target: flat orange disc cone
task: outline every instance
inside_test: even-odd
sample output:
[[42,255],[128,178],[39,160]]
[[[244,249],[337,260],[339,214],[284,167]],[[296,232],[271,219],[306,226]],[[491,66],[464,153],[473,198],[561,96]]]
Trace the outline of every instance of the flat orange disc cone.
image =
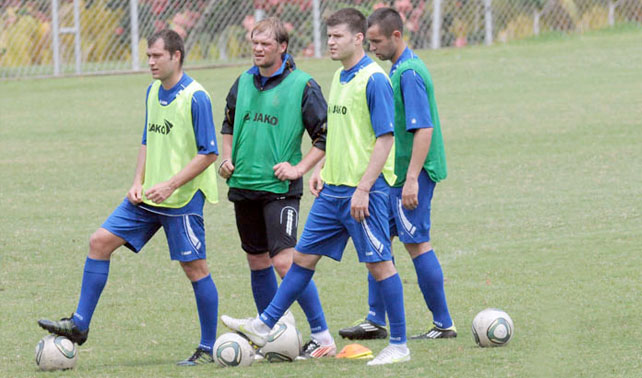
[[370,359],[374,357],[372,351],[368,348],[359,344],[355,343],[351,344],[345,346],[336,356],[336,358],[355,359]]

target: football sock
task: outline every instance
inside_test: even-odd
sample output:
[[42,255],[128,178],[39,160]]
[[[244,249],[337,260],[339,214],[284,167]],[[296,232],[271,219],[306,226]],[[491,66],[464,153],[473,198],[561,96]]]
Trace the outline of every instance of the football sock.
[[83,331],[88,329],[95,309],[107,281],[109,272],[110,260],[97,260],[87,257],[85,263],[80,296],[77,308],[73,316],[73,320],[79,330]]
[[316,340],[322,345],[329,345],[333,343],[334,342],[333,338],[330,333],[327,329],[326,330],[319,332],[311,333],[311,338]]
[[377,282],[377,284],[381,293],[385,304],[385,308],[388,315],[390,326],[390,344],[402,344],[406,343],[406,332],[405,313],[403,295],[403,286],[399,275],[397,272],[396,274],[385,279]]
[[276,275],[272,266],[267,268],[258,270],[251,270],[251,286],[257,311],[258,314],[262,313],[269,304],[278,289],[278,285]]
[[303,268],[295,263],[293,263],[278,289],[276,294],[264,312],[260,314],[261,321],[267,325],[271,329],[282,316],[285,312],[307,287],[313,276],[315,271],[310,269]]
[[375,324],[382,326],[386,326],[385,311],[385,307],[384,302],[379,291],[376,281],[372,274],[368,273],[368,297],[369,311],[366,319]]
[[433,321],[436,326],[443,329],[450,328],[453,324],[452,319],[449,313],[445,295],[443,272],[440,264],[433,249],[414,258],[413,261],[418,279],[418,283],[424,297],[426,303],[433,316]]
[[218,293],[214,282],[210,274],[198,281],[192,282],[201,328],[201,339],[199,347],[211,352],[216,338],[217,323],[218,317]]
[[305,289],[300,295],[297,300],[305,314],[309,324],[312,333],[328,330],[328,328],[316,286],[313,280],[311,280]]

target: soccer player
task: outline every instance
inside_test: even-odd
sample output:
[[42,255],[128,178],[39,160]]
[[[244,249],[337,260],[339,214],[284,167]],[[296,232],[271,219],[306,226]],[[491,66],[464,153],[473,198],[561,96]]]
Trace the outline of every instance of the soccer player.
[[202,86],[184,73],[182,68],[185,53],[183,41],[175,31],[163,30],[148,38],[148,63],[154,80],[147,90],[146,109],[146,120],[133,183],[124,200],[90,238],[89,253],[86,260],[77,310],[70,317],[55,321],[43,319],[38,321],[41,327],[55,334],[64,336],[81,345],[87,340],[91,319],[108,277],[111,256],[116,249],[123,245],[138,253],[161,226],[165,231],[172,261],[177,259],[193,286],[201,328],[201,341],[193,355],[178,364],[190,366],[213,361],[212,350],[216,335],[218,304],[218,292],[207,267],[203,211],[204,201],[217,202],[216,172],[213,164],[218,154],[210,97]]
[[[457,333],[446,302],[442,269],[430,243],[430,219],[431,201],[436,183],[447,176],[444,148],[431,76],[423,62],[407,47],[403,39],[403,22],[396,10],[388,8],[379,8],[369,17],[367,35],[371,50],[379,59],[392,61],[391,76],[395,102],[395,173],[397,178],[391,189],[391,207],[393,218],[391,222],[391,236],[398,235],[411,257],[415,267],[419,286],[429,309],[432,313],[434,326],[427,332],[411,337],[411,339],[435,339],[456,337]],[[370,310],[365,320],[355,326],[340,330],[340,335],[353,339],[385,338],[385,311],[379,291],[373,277],[369,275],[369,298]]]
[[[227,104],[222,128],[223,140],[222,162],[218,173],[227,180],[229,186],[228,199],[234,203],[237,227],[250,270],[252,292],[258,313],[262,313],[275,295],[278,285],[274,270],[283,278],[291,266],[297,237],[299,203],[303,192],[302,177],[325,155],[327,105],[318,84],[307,74],[297,68],[293,59],[287,52],[289,36],[284,24],[278,18],[268,18],[257,23],[251,32],[254,66],[242,74],[233,85],[227,97]],[[312,340],[305,345],[303,356],[318,357],[324,356],[317,340],[324,339],[333,345],[334,341],[329,333],[315,284],[311,281],[298,300],[309,322]],[[304,131],[308,133],[314,145],[302,159],[301,146]]]
[[349,238],[353,240],[360,261],[365,263],[379,287],[391,325],[390,343],[367,365],[377,365],[408,361],[411,355],[406,343],[405,318],[402,283],[391,260],[391,252],[388,220],[389,212],[389,184],[394,183],[394,164],[390,152],[394,144],[393,127],[394,117],[392,88],[384,70],[365,55],[363,45],[367,24],[365,16],[356,9],[345,8],[328,17],[328,45],[331,58],[340,61],[343,67],[337,70],[334,76],[328,100],[328,128],[325,163],[319,177],[319,163],[311,180],[311,189],[317,196],[311,209],[300,240],[295,248],[294,262],[267,308],[257,318],[235,319],[224,315],[221,321],[230,328],[244,334],[257,346],[263,345],[271,328],[306,287],[314,274],[316,265],[323,255],[339,261]]

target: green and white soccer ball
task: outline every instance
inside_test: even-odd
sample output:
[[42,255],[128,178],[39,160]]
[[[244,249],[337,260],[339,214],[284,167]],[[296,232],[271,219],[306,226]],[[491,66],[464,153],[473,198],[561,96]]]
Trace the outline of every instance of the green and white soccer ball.
[[514,333],[514,326],[511,317],[505,312],[499,309],[493,308],[487,308],[476,315],[472,323],[472,332],[476,343],[482,347],[494,347],[507,345]]
[[294,361],[301,351],[302,345],[302,338],[300,333],[292,322],[284,321],[282,318],[273,328],[266,343],[261,349],[261,351],[269,362],[289,362]]
[[253,347],[249,343],[247,339],[236,333],[229,332],[219,336],[213,347],[213,356],[216,363],[221,366],[228,367],[249,366],[253,363],[255,354]]
[[78,356],[76,345],[66,337],[49,334],[39,341],[35,349],[35,359],[37,364],[40,369],[46,371],[71,369],[75,367]]

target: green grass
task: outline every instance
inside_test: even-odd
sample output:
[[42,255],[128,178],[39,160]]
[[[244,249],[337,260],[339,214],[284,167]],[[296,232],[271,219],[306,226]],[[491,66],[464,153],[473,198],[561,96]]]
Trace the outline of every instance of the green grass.
[[[269,376],[432,376],[455,377],[538,376],[639,376],[642,366],[640,313],[642,224],[642,71],[641,28],[623,29],[495,46],[422,52],[434,78],[448,155],[449,178],[438,186],[433,205],[433,240],[444,269],[450,309],[461,336],[454,340],[410,343],[413,361],[396,366],[368,369],[363,362],[323,360],[224,370],[212,367],[178,368],[173,363],[187,356],[198,343],[199,328],[191,287],[178,265],[169,260],[164,235],[160,232],[138,256],[123,249],[114,254],[109,280],[93,319],[89,341],[82,348],[76,370],[46,376]],[[131,75],[0,82],[0,298],[1,374],[5,376],[41,376],[33,361],[34,346],[45,333],[35,325],[38,318],[68,315],[75,309],[89,236],[122,199],[131,182],[144,116],[144,94],[150,75]],[[241,251],[225,184],[220,181],[221,203],[206,208],[209,265],[220,293],[220,314],[248,316],[254,313],[245,258]],[[341,264],[323,260],[315,277],[332,333],[366,314],[366,273],[350,245]],[[490,306],[505,309],[514,319],[516,335],[506,348],[482,349],[475,346],[468,327],[479,310]],[[404,284],[409,334],[426,330],[430,323],[410,260],[395,241],[398,265]],[[221,123],[225,95],[243,66],[189,72],[212,92],[217,126]],[[310,60],[299,65],[315,77],[326,92],[337,62]],[[304,335],[309,333],[302,313],[296,305],[294,311]],[[386,342],[363,342],[377,353]],[[306,195],[302,208],[302,223],[312,200]],[[348,343],[337,338],[340,348]]]

